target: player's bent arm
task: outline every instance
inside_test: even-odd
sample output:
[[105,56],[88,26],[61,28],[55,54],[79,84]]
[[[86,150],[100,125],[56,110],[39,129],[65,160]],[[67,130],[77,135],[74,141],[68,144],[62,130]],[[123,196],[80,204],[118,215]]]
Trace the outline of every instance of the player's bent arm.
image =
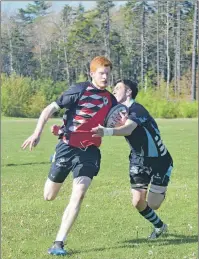
[[91,132],[95,134],[91,135],[94,137],[113,136],[127,136],[131,135],[132,131],[137,127],[137,123],[129,119],[127,119],[124,125],[123,125],[119,127],[111,128],[107,128],[100,125],[94,128],[92,128]]
[[54,113],[60,109],[60,108],[57,104],[56,102],[53,102],[45,108],[44,109],[41,114],[38,120],[38,122],[35,130],[34,133],[36,135],[39,137],[41,134],[44,127],[44,126],[48,120]]
[[113,134],[111,135],[116,136],[127,136],[131,135],[131,134],[136,127],[137,127],[137,123],[136,123],[133,121],[129,119],[127,119],[124,125],[123,125],[119,127],[113,128]]

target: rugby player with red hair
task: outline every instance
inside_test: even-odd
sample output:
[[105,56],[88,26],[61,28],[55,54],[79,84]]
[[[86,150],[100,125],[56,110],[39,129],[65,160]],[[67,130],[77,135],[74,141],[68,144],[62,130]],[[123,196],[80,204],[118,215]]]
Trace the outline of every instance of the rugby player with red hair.
[[38,144],[45,124],[52,115],[60,109],[66,109],[64,116],[64,124],[59,135],[60,140],[56,148],[49,174],[44,189],[44,199],[50,201],[55,199],[63,183],[71,170],[73,174],[73,180],[72,191],[69,203],[66,208],[63,215],[61,224],[52,247],[48,249],[48,253],[54,255],[65,255],[68,253],[64,248],[64,243],[74,222],[78,215],[80,207],[86,192],[90,185],[94,176],[98,174],[100,167],[100,163],[101,157],[99,147],[101,143],[101,138],[94,138],[90,129],[104,124],[104,120],[111,108],[117,104],[116,98],[105,88],[108,86],[108,81],[112,68],[112,63],[105,57],[101,56],[97,56],[90,62],[90,75],[93,80],[73,85],[60,96],[57,100],[46,107],[42,112],[39,118],[34,132],[30,137],[26,139],[22,145],[23,150],[29,146],[30,150]]

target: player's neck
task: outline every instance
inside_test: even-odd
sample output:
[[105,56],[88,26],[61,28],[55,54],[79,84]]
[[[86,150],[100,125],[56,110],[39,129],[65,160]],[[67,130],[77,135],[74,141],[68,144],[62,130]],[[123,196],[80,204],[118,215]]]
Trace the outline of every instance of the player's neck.
[[92,81],[92,85],[98,89],[101,90],[105,90],[106,88],[107,87],[102,88],[97,85],[93,79]]
[[129,97],[127,97],[126,101],[125,101],[121,103],[128,107],[130,107],[135,101],[135,100]]

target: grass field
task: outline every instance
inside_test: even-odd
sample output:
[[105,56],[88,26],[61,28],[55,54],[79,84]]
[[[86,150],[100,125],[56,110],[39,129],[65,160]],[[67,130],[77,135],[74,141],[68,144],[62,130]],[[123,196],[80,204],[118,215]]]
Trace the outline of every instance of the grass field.
[[[131,205],[129,180],[128,175],[128,158],[129,149],[127,144],[122,137],[106,137],[101,148],[102,158],[101,171],[94,181],[86,196],[78,219],[72,229],[67,242],[68,255],[70,259],[193,259],[198,258],[197,252],[198,230],[197,224],[198,208],[197,196],[198,191],[197,166],[198,152],[197,119],[189,119],[167,120],[160,119],[158,121],[164,142],[173,156],[175,168],[173,172],[166,199],[164,203],[158,212],[161,217],[169,226],[169,234],[150,243],[146,239],[153,227],[141,217]],[[16,120],[3,118],[2,124],[2,259],[35,259],[56,258],[47,254],[47,250],[53,241],[61,221],[62,214],[68,201],[71,188],[71,175],[66,181],[59,195],[55,201],[49,202],[43,200],[43,186],[47,176],[50,165],[49,158],[54,151],[54,147],[57,142],[57,138],[52,136],[49,129],[52,124],[61,120],[51,120],[47,125],[37,148],[32,152],[20,150],[21,143],[32,133],[37,121],[33,119]]]

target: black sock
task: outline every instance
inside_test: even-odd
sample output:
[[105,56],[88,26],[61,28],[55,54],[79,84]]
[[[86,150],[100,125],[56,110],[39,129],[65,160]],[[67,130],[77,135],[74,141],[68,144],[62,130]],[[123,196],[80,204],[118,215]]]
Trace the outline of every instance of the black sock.
[[163,226],[163,222],[161,220],[154,211],[155,210],[152,210],[147,204],[147,206],[143,211],[139,212],[143,217],[154,225],[154,227],[159,228],[161,228]]
[[64,246],[64,245],[63,241],[55,241],[54,244],[56,244],[58,246],[63,248]]

